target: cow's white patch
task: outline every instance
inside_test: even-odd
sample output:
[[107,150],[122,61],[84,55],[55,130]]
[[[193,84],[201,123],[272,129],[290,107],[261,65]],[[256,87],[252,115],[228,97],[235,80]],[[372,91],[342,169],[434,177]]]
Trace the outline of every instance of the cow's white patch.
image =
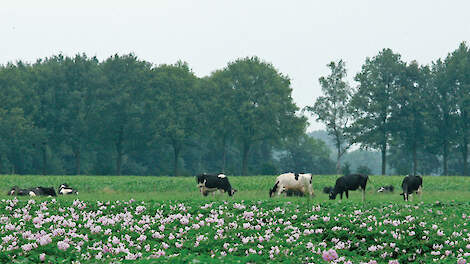
[[226,175],[224,174],[219,174],[218,177],[221,178],[226,178]]
[[29,194],[29,196],[36,196],[36,194],[32,191],[30,191]]
[[61,195],[62,194],[66,194],[71,193],[74,191],[71,189],[66,189],[64,188],[60,190]]

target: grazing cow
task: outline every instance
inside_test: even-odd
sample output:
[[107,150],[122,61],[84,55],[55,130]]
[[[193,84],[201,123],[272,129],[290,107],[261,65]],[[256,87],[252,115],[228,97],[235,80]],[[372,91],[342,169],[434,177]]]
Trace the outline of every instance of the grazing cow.
[[37,187],[26,189],[20,189],[19,187],[15,186],[8,192],[8,195],[27,196],[27,195],[32,196],[57,196],[55,191],[54,188],[50,187]]
[[78,193],[78,191],[73,189],[74,188],[69,187],[66,183],[62,183],[64,184],[61,184],[58,190],[58,193],[62,195],[73,194],[77,195]]
[[412,175],[408,175],[403,179],[402,184],[402,188],[403,192],[399,195],[403,195],[404,200],[408,202],[409,195],[416,191],[417,195],[419,193],[421,196],[422,190],[422,177],[420,176]]
[[296,191],[306,195],[307,191],[310,196],[314,196],[314,192],[312,186],[312,176],[310,173],[306,174],[290,173],[285,173],[277,176],[276,182],[274,186],[269,193],[271,198],[275,192],[279,196],[281,193],[286,192],[286,196],[288,191]]
[[366,185],[368,180],[368,176],[363,174],[352,174],[344,176],[343,176],[337,179],[334,187],[329,196],[330,200],[334,200],[335,199],[337,194],[339,193],[342,200],[343,192],[347,193],[346,194],[346,198],[348,198],[348,191],[351,190],[356,190],[360,187],[362,190],[362,201],[366,200],[365,199],[365,193]]
[[334,188],[331,186],[327,186],[323,188],[323,193],[328,194],[330,194]]
[[229,196],[233,196],[234,194],[237,190],[232,188],[226,175],[222,173],[215,175],[207,174],[203,173],[205,174],[200,174],[196,176],[197,185],[200,189],[200,191],[203,195],[207,197],[208,193],[214,192],[218,190],[221,192],[227,192]]
[[394,188],[393,185],[389,185],[387,186],[383,186],[379,188],[377,192],[383,193],[387,193],[394,192]]

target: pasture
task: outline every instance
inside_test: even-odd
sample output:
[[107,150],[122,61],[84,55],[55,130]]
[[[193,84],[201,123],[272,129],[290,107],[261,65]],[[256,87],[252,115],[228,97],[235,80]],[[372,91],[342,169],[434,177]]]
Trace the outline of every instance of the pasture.
[[[464,263],[470,259],[470,177],[423,177],[423,196],[406,203],[399,194],[402,177],[392,176],[372,176],[367,188],[366,202],[362,204],[360,191],[350,192],[350,199],[330,201],[321,191],[323,187],[334,185],[335,176],[314,176],[313,185],[316,196],[312,198],[300,197],[269,198],[268,191],[274,183],[275,176],[229,176],[230,183],[238,191],[233,198],[220,194],[203,198],[198,191],[194,177],[81,176],[34,176],[2,175],[0,190],[0,263],[44,262],[49,263],[132,263],[170,262],[175,263],[279,263],[410,263]],[[37,186],[52,186],[56,189],[62,183],[67,183],[79,191],[79,195],[53,198],[36,197],[34,198],[5,196],[10,187],[17,185],[23,188]],[[390,194],[377,193],[378,186],[391,184],[395,187],[395,192]]]

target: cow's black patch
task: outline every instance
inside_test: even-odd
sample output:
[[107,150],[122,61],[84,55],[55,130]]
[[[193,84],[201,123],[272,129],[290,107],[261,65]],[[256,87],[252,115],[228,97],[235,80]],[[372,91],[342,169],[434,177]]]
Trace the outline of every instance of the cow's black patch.
[[295,173],[294,176],[295,174],[295,180],[298,180],[299,176],[299,173]]

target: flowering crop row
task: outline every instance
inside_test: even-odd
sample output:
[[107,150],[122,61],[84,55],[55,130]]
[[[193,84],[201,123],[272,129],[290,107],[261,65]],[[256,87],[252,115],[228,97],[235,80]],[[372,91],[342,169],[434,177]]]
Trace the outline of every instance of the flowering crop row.
[[71,262],[77,263],[154,261],[159,262],[189,262],[196,259],[202,262],[250,262],[255,263],[278,262],[309,263],[406,263],[414,261],[421,263],[465,263],[470,258],[469,203],[394,204],[378,203],[357,204],[352,202],[316,204],[306,200],[292,201],[273,200],[255,201],[182,201],[152,202],[122,201],[102,202],[98,201],[36,200],[18,200],[14,198],[0,201],[0,263],[21,262],[44,262],[48,263]]

